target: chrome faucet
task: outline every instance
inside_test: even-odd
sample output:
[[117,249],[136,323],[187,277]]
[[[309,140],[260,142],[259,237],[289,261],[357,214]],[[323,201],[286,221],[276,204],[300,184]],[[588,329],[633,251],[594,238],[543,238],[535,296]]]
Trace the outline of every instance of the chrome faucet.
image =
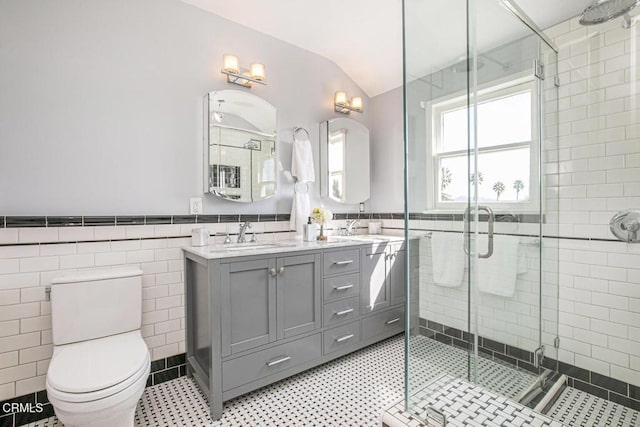
[[251,228],[252,224],[248,221],[245,222],[240,224],[239,227],[239,232],[237,240],[237,243],[246,243],[246,236],[245,238],[246,230],[247,228]]
[[354,233],[353,229],[356,225],[360,223],[361,222],[357,219],[355,219],[347,221],[346,230],[346,234],[349,236],[353,235]]

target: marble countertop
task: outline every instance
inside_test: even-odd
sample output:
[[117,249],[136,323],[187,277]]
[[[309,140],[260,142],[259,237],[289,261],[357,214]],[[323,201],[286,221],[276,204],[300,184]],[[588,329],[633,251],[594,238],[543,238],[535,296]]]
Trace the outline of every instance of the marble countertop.
[[319,249],[329,249],[345,247],[358,246],[368,244],[379,244],[404,241],[403,235],[388,235],[364,235],[342,236],[329,236],[327,240],[321,241],[305,242],[300,239],[280,240],[269,242],[246,243],[242,244],[234,243],[225,245],[221,244],[196,247],[192,246],[183,247],[184,251],[206,259],[218,259],[243,256],[256,255],[263,255]]

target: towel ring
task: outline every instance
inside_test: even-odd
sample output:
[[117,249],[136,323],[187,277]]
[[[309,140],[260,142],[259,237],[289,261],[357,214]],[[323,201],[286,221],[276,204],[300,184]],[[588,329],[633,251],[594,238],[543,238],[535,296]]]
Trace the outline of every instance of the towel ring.
[[296,139],[296,135],[298,131],[302,131],[306,133],[307,138],[310,139],[310,135],[308,131],[305,128],[301,127],[294,127],[293,132],[293,136],[294,140]]
[[309,193],[309,186],[307,182],[296,182],[294,185],[294,192],[297,194],[305,194]]

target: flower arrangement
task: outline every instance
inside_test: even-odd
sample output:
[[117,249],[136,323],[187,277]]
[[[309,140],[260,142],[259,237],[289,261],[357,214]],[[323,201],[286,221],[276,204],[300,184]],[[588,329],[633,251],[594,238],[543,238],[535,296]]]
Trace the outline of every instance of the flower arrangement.
[[333,219],[333,213],[329,210],[325,208],[314,208],[312,211],[311,218],[314,223],[321,225],[325,225]]
[[313,208],[311,215],[311,219],[313,223],[319,224],[320,228],[320,232],[317,240],[325,240],[328,238],[324,234],[324,227],[327,223],[333,219],[333,214],[330,210],[320,207],[322,208]]

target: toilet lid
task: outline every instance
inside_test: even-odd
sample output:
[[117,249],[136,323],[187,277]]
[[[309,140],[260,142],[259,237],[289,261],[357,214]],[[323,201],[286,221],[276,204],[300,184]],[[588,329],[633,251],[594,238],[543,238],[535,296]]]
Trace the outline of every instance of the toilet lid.
[[47,381],[49,385],[58,390],[69,393],[86,393],[93,392],[111,387],[128,379],[140,371],[144,364],[148,363],[149,351],[138,330],[124,334],[59,346],[56,346],[47,372]]

